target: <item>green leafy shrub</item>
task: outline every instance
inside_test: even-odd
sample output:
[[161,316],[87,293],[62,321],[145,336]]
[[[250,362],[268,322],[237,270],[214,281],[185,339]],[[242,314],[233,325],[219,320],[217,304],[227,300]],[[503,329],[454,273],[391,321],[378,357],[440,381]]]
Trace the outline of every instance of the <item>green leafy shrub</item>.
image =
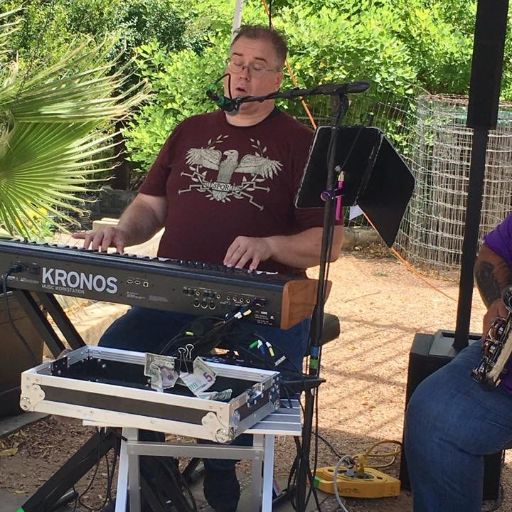
[[125,132],[126,142],[131,161],[137,164],[135,168],[138,175],[145,172],[154,160],[160,148],[174,127],[184,119],[198,113],[215,110],[215,104],[206,98],[206,91],[219,77],[224,70],[225,53],[218,49],[227,45],[227,41],[218,41],[199,55],[192,50],[183,50],[169,55],[155,44],[144,45],[139,51],[140,72],[152,84],[152,102],[142,108]]
[[[442,94],[465,94],[468,90],[476,6],[475,0],[274,0],[272,22],[288,36],[290,50],[290,61],[297,83],[286,77],[283,87],[309,87],[320,83],[368,80],[372,88],[360,97],[353,97],[347,122],[367,122],[382,102],[396,101],[400,109],[413,104],[412,99],[418,90]],[[183,117],[215,108],[204,96],[205,89],[221,73],[230,35],[233,13],[233,0],[183,0],[32,0],[26,3],[24,29],[17,34],[14,47],[20,51],[20,67],[30,66],[32,60],[49,63],[63,55],[72,40],[81,40],[90,34],[98,41],[108,37],[116,39],[115,49],[123,48],[138,55],[138,66],[124,69],[136,79],[145,78],[152,84],[153,96],[125,131],[132,162],[136,167],[136,182],[151,162],[168,134]],[[242,22],[267,24],[268,20],[260,0],[245,0]],[[512,43],[509,37],[506,43],[502,98],[512,100]],[[399,138],[401,119],[391,107],[387,128]],[[281,107],[298,116],[305,116],[299,101],[279,103]],[[321,105],[327,118],[332,110],[326,97],[310,100],[314,107]],[[10,0],[2,3],[1,9],[22,5],[22,0]]]

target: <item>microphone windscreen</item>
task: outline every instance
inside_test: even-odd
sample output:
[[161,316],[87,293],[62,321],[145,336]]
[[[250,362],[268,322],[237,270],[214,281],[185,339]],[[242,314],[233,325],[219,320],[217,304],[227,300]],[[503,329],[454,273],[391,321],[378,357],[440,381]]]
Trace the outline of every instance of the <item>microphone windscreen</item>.
[[217,103],[220,99],[218,95],[212,90],[211,89],[207,89],[206,94],[207,97],[213,101]]

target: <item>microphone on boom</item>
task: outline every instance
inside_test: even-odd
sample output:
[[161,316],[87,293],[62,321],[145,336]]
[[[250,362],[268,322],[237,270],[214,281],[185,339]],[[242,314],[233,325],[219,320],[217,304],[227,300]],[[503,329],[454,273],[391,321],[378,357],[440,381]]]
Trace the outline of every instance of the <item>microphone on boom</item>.
[[219,96],[217,93],[210,89],[209,88],[206,92],[207,97],[216,103],[218,107],[225,111],[227,113],[233,115],[239,111],[240,107],[240,103],[235,99],[229,98],[223,95]]

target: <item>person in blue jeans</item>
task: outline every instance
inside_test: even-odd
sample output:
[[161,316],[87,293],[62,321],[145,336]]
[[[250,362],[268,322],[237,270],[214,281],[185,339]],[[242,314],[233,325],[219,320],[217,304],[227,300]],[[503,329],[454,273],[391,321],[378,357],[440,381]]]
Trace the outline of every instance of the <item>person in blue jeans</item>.
[[[117,225],[73,234],[84,241],[84,247],[103,252],[114,246],[121,254],[125,247],[144,242],[164,228],[158,251],[159,257],[198,262],[253,271],[259,270],[304,277],[306,269],[319,264],[323,229],[323,208],[295,208],[295,199],[301,183],[314,132],[277,108],[272,100],[242,103],[230,108],[190,117],[179,124],[168,137],[133,201],[123,213]],[[279,32],[263,26],[242,26],[231,43],[222,77],[225,97],[230,99],[248,96],[265,96],[280,89],[287,52],[286,40]],[[141,351],[158,352],[194,317],[136,307],[114,323],[100,340],[100,346]],[[207,501],[218,512],[231,512],[237,509],[239,487],[233,462],[206,461],[204,487]],[[291,366],[300,369],[307,348],[309,319],[285,331],[274,327],[256,328],[253,324],[245,326],[284,352]],[[343,230],[341,219],[334,230],[331,261],[337,260],[341,247]]]
[[[405,452],[413,494],[414,512],[480,512],[482,504],[484,463],[483,457],[500,451],[512,441],[512,370],[506,374],[497,388],[490,390],[474,380],[471,375],[472,368],[477,367],[482,358],[482,343],[474,342],[464,349],[449,363],[432,374],[418,385],[411,397],[406,410],[405,433]],[[499,317],[506,318],[508,313],[502,298],[502,292],[512,284],[512,213],[507,218],[485,237],[475,265],[475,276],[477,285],[487,310],[483,322],[483,333],[487,333],[493,320]]]

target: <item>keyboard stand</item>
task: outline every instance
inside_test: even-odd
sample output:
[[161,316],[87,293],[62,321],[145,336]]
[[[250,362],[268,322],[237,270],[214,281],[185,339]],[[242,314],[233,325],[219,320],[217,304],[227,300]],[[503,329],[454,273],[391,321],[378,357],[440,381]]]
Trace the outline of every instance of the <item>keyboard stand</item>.
[[11,288],[7,289],[12,291],[17,301],[23,308],[55,359],[66,347],[42,310],[40,306],[41,304],[60,330],[71,349],[76,349],[86,345],[80,335],[71,322],[66,313],[53,294],[40,292],[31,292],[26,290]]
[[64,495],[85,475],[95,466],[102,457],[119,443],[119,435],[111,429],[107,429],[96,433],[48,480],[23,504],[20,510],[27,512],[37,512],[49,510],[54,510],[55,506]]

